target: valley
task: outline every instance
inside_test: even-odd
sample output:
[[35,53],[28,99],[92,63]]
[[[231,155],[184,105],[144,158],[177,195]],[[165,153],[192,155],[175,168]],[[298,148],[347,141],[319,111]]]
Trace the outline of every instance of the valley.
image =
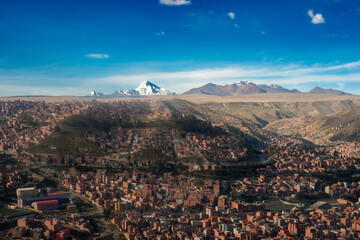
[[[272,218],[279,216],[286,218],[288,212],[297,211],[299,218],[310,222],[318,221],[318,217],[307,217],[308,208],[325,200],[329,207],[340,206],[342,215],[351,212],[343,202],[355,204],[360,191],[359,178],[360,170],[359,121],[360,97],[355,95],[295,93],[263,93],[234,96],[184,95],[172,96],[149,96],[124,98],[94,97],[17,97],[0,99],[1,117],[0,126],[2,137],[0,147],[4,163],[0,167],[7,191],[14,195],[14,191],[31,183],[37,186],[52,186],[60,198],[71,196],[69,204],[62,204],[57,207],[62,211],[58,216],[62,222],[70,221],[71,235],[84,239],[90,237],[126,238],[162,236],[175,239],[180,232],[201,234],[190,221],[185,230],[182,219],[196,220],[211,226],[220,223],[237,230],[227,234],[234,236],[276,236],[276,233],[243,231],[241,235],[237,231],[261,223],[258,217],[247,223],[243,221],[259,214],[267,214],[263,219],[270,223]],[[162,227],[151,230],[152,220],[160,221],[165,217],[171,220],[171,224],[164,223]],[[24,208],[34,212],[33,206],[22,206],[6,197],[7,204],[14,208]],[[292,225],[291,218],[281,226],[270,224],[276,230]],[[53,212],[36,212],[37,218],[50,217]],[[297,233],[302,237],[311,226],[304,223],[304,228]],[[322,216],[341,219],[331,212],[324,212]],[[340,226],[333,226],[334,237],[341,233]],[[76,213],[70,218],[65,217],[69,208]],[[207,222],[210,216],[216,216],[217,222]],[[151,214],[152,217],[141,218],[142,214]],[[223,220],[235,216],[238,220]],[[85,220],[78,219],[79,215],[86,216]],[[29,200],[20,196],[17,201]],[[40,199],[50,197],[39,194]],[[336,205],[336,198],[342,204]],[[15,223],[11,218],[5,221]]]

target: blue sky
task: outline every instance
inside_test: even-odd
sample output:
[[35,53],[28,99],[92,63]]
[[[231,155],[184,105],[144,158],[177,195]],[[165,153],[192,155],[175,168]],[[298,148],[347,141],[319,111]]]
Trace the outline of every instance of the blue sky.
[[93,90],[111,93],[118,89],[135,89],[142,81],[149,80],[161,86],[181,93],[193,87],[198,87],[210,82],[218,84],[228,84],[242,80],[268,84],[276,83],[291,88],[307,91],[316,86],[338,89],[360,94],[360,0],[241,0],[130,0],[124,1],[60,0],[0,0],[0,95],[26,95],[30,94],[63,95],[84,95]]

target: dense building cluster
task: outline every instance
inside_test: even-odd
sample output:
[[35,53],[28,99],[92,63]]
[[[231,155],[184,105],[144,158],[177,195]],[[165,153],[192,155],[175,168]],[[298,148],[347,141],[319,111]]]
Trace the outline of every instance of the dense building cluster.
[[[168,107],[160,101],[143,99],[130,101],[37,102],[23,101],[0,102],[0,148],[1,154],[0,175],[1,192],[11,192],[14,199],[1,199],[0,210],[5,213],[9,209],[26,212],[27,217],[10,216],[1,220],[14,226],[5,231],[9,238],[50,239],[63,239],[74,238],[80,233],[94,236],[101,231],[96,226],[104,226],[103,236],[117,232],[127,239],[221,239],[360,239],[360,214],[359,210],[360,182],[359,146],[355,143],[322,141],[320,146],[308,146],[303,139],[279,135],[271,129],[258,129],[267,148],[254,152],[240,135],[226,133],[207,122],[199,121]],[[58,142],[69,141],[67,148],[59,149]],[[320,143],[319,135],[309,133],[308,136]],[[60,189],[33,185],[56,184]],[[311,133],[313,125],[301,127]],[[282,129],[284,135],[288,134],[288,129]],[[295,125],[299,120],[293,119]]]

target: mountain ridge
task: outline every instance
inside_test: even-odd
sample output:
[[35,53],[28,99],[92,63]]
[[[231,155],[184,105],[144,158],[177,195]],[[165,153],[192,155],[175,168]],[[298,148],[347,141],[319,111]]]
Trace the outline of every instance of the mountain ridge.
[[296,89],[290,90],[282,87],[276,84],[272,84],[269,86],[265,84],[256,84],[251,82],[245,81],[239,81],[239,82],[222,86],[223,85],[218,85],[210,83],[198,88],[194,88],[184,93],[184,95],[193,94],[202,94],[222,96],[233,96],[250,94],[269,93],[278,93],[282,92],[289,93],[301,93]]
[[317,87],[313,88],[313,89],[309,91],[309,93],[320,94],[326,94],[343,95],[352,95],[352,94],[342,91],[329,88],[330,89],[325,89],[320,87]]
[[164,88],[162,88],[153,83],[149,81],[144,81],[135,89],[116,90],[114,93],[110,94],[105,94],[101,92],[93,91],[88,94],[87,97],[97,97],[101,98],[112,97],[131,97],[152,96],[172,96],[176,95],[176,93]]

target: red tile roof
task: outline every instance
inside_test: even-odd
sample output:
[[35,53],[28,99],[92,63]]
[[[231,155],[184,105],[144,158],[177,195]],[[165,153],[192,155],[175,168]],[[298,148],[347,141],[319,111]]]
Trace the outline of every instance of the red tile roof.
[[46,206],[57,205],[59,203],[58,200],[51,200],[47,201],[38,201],[34,203],[38,205],[41,206]]

